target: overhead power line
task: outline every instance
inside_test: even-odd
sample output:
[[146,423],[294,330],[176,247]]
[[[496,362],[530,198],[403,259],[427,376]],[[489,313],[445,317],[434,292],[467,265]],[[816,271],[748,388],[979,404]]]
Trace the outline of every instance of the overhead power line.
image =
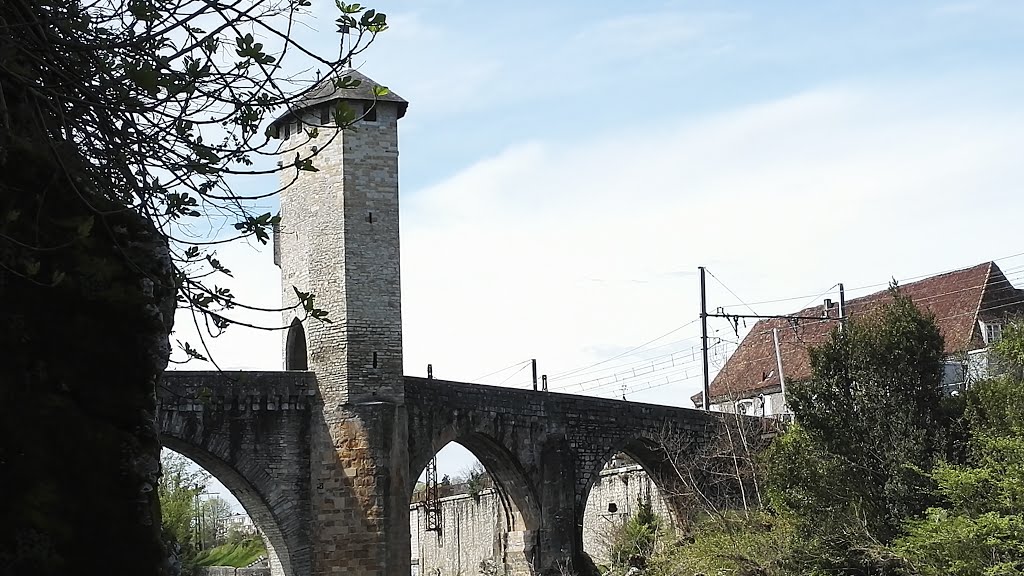
[[477,382],[484,379],[529,362],[531,360],[524,360],[519,362],[518,362],[487,374],[474,378],[469,382]]
[[687,327],[697,322],[697,320],[692,321],[677,327],[659,336],[629,350],[612,357],[583,367],[552,375],[551,378],[559,378],[606,363],[631,354],[643,348],[652,343],[662,339]]

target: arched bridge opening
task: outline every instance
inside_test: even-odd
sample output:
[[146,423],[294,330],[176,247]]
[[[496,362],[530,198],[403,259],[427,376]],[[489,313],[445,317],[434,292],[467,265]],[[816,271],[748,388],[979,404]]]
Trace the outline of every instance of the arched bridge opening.
[[[511,454],[489,437],[480,433],[471,433],[458,436],[450,429],[435,444],[441,449],[413,457],[410,468],[420,473],[411,477],[418,479],[412,488],[410,512],[410,525],[414,574],[425,575],[439,572],[443,574],[474,573],[489,569],[514,576],[532,574],[534,567],[540,514],[533,488]],[[475,460],[459,474],[454,474],[442,469],[436,495],[428,493],[426,468],[436,454],[442,458],[457,445],[465,449]]]
[[[643,438],[637,438],[618,445],[597,463],[597,468],[590,471],[590,479],[581,498],[580,507],[582,518],[576,523],[580,527],[584,566],[578,567],[582,572],[604,573],[611,569],[629,569],[645,551],[637,549],[645,542],[631,542],[630,538],[636,535],[639,529],[658,535],[667,534],[679,521],[679,511],[672,506],[679,504],[673,498],[678,485],[675,470],[667,460],[665,451],[653,441]],[[639,526],[628,527],[629,523],[645,525]]]
[[[161,442],[164,447],[178,453],[192,461],[203,469],[223,485],[240,504],[254,524],[258,528],[268,552],[268,559],[272,576],[298,576],[294,564],[293,551],[282,529],[282,519],[272,508],[263,494],[272,482],[266,475],[254,470],[240,471],[219,458],[187,441],[162,433]],[[252,480],[246,476],[256,476]]]

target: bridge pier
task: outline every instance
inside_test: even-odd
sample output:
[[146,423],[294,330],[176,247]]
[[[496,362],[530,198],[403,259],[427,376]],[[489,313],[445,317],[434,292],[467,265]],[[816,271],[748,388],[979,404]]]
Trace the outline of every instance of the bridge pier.
[[408,576],[410,564],[407,477],[407,432],[405,407],[389,402],[368,402],[340,406],[327,420],[314,452],[320,455],[313,475],[314,481],[312,502],[315,516],[313,524],[313,574],[371,574],[385,576]]
[[543,574],[557,574],[566,569],[575,570],[582,558],[582,518],[576,509],[576,458],[565,437],[548,439],[541,451],[540,460],[541,476],[539,490],[541,505],[541,528],[539,532],[539,561],[536,569]]

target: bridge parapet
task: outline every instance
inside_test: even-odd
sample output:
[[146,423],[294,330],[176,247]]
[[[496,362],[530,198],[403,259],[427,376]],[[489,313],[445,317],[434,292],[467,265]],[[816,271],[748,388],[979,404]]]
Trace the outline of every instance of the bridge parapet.
[[317,390],[315,375],[309,371],[168,371],[163,374],[158,391],[158,405],[161,410],[192,411],[255,411],[306,410],[313,404]]

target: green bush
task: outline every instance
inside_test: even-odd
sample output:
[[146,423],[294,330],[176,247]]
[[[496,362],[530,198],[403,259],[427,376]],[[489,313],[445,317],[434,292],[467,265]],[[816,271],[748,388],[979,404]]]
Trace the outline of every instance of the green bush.
[[736,512],[717,517],[709,517],[694,525],[689,536],[675,541],[651,560],[649,573],[658,576],[664,575],[693,574],[743,576],[771,576],[785,574],[781,569],[780,563],[792,545],[794,530],[792,521],[763,512],[754,512],[747,514]]
[[613,568],[644,568],[655,553],[657,545],[664,534],[660,518],[654,513],[650,502],[642,498],[638,500],[636,513],[625,522],[613,537],[609,553],[609,557]]
[[[911,562],[923,576],[1005,576],[1024,573],[1024,384],[1016,374],[977,383],[967,394],[967,418],[970,424],[969,460],[965,465],[941,464],[931,473],[944,504],[929,509],[923,517],[908,522],[905,535],[893,547]],[[1006,348],[1021,350],[1021,342],[1008,342]],[[1019,331],[1007,331],[1023,341]]]

